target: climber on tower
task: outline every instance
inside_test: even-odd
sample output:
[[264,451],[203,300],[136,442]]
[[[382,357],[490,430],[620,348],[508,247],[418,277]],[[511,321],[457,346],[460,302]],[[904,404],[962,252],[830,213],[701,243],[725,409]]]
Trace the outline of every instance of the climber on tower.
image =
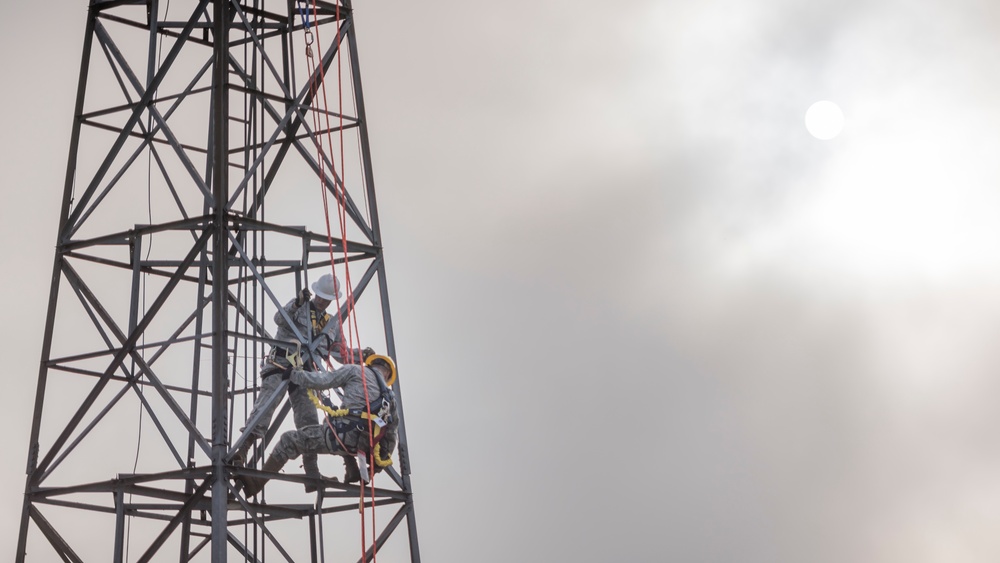
[[[329,408],[325,423],[300,428],[283,434],[263,466],[264,471],[277,473],[289,459],[321,453],[345,456],[359,455],[378,472],[391,464],[390,456],[398,441],[397,429],[398,423],[395,400],[391,386],[396,378],[396,368],[392,359],[382,355],[369,355],[364,366],[346,365],[333,371],[306,371],[290,368],[283,372],[282,377],[303,388],[316,389],[340,388],[343,393],[343,404],[339,409]],[[265,477],[242,476],[243,491],[247,498],[257,494],[269,479]],[[349,471],[346,482],[352,481]]]
[[[363,352],[371,354],[371,349],[347,351],[343,341],[339,319],[326,312],[328,306],[341,296],[339,281],[332,274],[325,274],[312,284],[315,297],[305,288],[292,300],[276,313],[274,319],[277,327],[275,339],[291,343],[288,347],[274,346],[261,365],[261,388],[248,420],[252,419],[263,408],[282,380],[281,375],[297,364],[310,369],[318,369],[323,359],[331,357],[343,365],[362,361]],[[295,427],[299,429],[319,424],[315,407],[304,388],[291,384],[288,389]],[[249,451],[254,442],[264,437],[278,402],[274,401],[250,430],[250,434],[232,459],[236,465],[244,465]],[[303,455],[303,468],[306,475],[316,479],[324,479],[319,470],[316,454]],[[286,319],[291,320],[305,339],[300,349],[295,345],[300,341]],[[346,470],[350,475],[354,461],[345,459]],[[305,484],[306,492],[316,490],[316,484]]]

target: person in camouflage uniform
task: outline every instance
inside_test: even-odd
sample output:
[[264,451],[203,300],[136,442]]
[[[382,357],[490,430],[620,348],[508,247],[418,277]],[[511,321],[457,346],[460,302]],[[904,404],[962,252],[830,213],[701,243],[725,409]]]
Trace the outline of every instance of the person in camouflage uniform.
[[[398,420],[393,392],[390,387],[395,379],[396,370],[393,361],[386,356],[372,355],[366,361],[367,366],[346,365],[333,371],[317,371],[287,370],[282,377],[303,388],[318,389],[341,388],[344,402],[338,410],[340,416],[327,416],[326,422],[283,433],[264,465],[263,471],[278,472],[288,460],[306,455],[319,453],[346,456],[353,456],[361,452],[367,455],[376,472],[391,463],[390,457],[398,442]],[[242,476],[244,493],[249,497],[260,491],[268,479],[248,476]],[[349,473],[344,482],[357,481]],[[369,437],[369,417],[374,436]],[[377,457],[372,451],[374,444]]]
[[[292,366],[288,357],[298,352],[295,344],[299,338],[286,319],[290,319],[306,341],[301,343],[300,350],[302,365],[314,369],[320,368],[323,358],[331,357],[342,364],[361,361],[362,351],[355,349],[347,351],[343,342],[339,319],[326,312],[327,307],[341,295],[338,280],[330,274],[325,274],[311,285],[316,296],[310,301],[310,292],[305,288],[273,316],[277,327],[275,339],[291,343],[288,347],[274,346],[260,366],[261,384],[260,391],[249,415],[248,421],[264,408],[268,400],[278,387],[282,379],[280,375]],[[289,401],[291,405],[295,427],[299,429],[319,424],[319,419],[315,407],[304,388],[291,384],[288,388]],[[264,437],[279,401],[274,401],[263,413],[258,421],[250,430],[250,435],[234,456],[234,464],[245,465],[247,455],[254,442]],[[303,455],[303,471],[310,477],[322,479],[315,454]],[[307,484],[306,491],[315,490],[315,486]]]

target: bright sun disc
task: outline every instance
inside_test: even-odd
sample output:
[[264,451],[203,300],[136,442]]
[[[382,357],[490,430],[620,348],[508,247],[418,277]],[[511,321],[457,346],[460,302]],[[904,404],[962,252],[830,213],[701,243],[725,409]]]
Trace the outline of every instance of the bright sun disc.
[[805,115],[805,124],[808,132],[816,138],[822,140],[828,140],[837,136],[843,128],[845,121],[843,113],[839,107],[834,103],[830,101],[818,101],[810,106]]

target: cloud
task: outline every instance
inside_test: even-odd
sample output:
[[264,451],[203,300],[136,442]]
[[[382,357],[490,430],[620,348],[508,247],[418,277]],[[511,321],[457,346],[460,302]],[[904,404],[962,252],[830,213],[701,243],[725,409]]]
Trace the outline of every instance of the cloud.
[[[997,453],[994,443],[997,354],[995,228],[996,41],[991,26],[998,8],[984,2],[707,2],[545,3],[525,12],[451,1],[435,8],[403,3],[358,5],[362,57],[411,452],[423,557],[441,561],[559,560],[796,561],[881,563],[995,559]],[[18,364],[18,398],[30,396],[39,336],[51,245],[40,218],[26,215],[5,230],[11,241],[35,225],[40,243],[7,246],[11,288],[9,340],[29,357]],[[849,123],[841,137],[826,143],[810,138],[801,123],[805,109],[820,98],[842,105]],[[62,185],[61,174],[17,135],[3,145],[15,161],[28,154],[33,164],[6,176],[15,185]],[[17,190],[4,195],[15,210],[48,195]],[[73,79],[50,91],[71,112]],[[14,429],[31,416],[20,407],[6,413]],[[15,114],[29,138],[48,131]],[[56,195],[37,214],[55,213]]]

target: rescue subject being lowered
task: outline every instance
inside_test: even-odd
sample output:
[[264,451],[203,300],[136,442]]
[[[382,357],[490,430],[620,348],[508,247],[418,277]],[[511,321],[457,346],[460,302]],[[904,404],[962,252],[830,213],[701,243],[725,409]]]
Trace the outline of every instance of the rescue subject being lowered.
[[[365,366],[349,364],[332,371],[307,371],[289,368],[280,376],[296,385],[310,390],[341,389],[343,394],[343,404],[338,410],[328,405],[318,404],[327,414],[325,424],[312,425],[283,433],[263,466],[263,471],[277,473],[288,461],[304,454],[328,454],[344,456],[358,456],[359,460],[371,463],[377,473],[391,464],[391,454],[396,447],[398,419],[394,395],[390,387],[396,379],[396,368],[392,359],[387,356],[374,354],[365,359]],[[242,476],[243,493],[248,497],[256,495],[269,479],[265,477]],[[344,480],[349,483],[358,481],[362,476],[367,482],[368,472],[364,463],[359,473],[352,475],[350,471]],[[311,392],[315,402],[320,403]]]

